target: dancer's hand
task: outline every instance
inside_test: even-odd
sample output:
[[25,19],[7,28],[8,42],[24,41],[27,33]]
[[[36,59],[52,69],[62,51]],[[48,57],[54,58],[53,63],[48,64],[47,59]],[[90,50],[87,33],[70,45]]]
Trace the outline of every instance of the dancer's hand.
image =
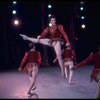
[[22,70],[22,68],[17,69],[21,72]]
[[71,68],[72,71],[76,69],[76,66],[75,66]]
[[41,38],[40,34],[38,37],[37,35],[37,39],[40,39]]
[[54,59],[53,62],[54,63],[58,60]]
[[41,36],[39,36],[41,35],[37,36],[38,41],[36,42],[40,42],[40,40]]
[[70,46],[70,43],[66,43],[66,46]]

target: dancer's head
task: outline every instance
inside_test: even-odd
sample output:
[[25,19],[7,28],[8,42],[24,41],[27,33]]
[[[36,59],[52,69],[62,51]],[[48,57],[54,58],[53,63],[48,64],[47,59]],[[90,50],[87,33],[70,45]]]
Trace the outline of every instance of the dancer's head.
[[29,43],[29,48],[31,49],[35,49],[35,44],[32,42]]
[[54,15],[51,15],[49,18],[49,25],[51,26],[56,25],[56,19]]

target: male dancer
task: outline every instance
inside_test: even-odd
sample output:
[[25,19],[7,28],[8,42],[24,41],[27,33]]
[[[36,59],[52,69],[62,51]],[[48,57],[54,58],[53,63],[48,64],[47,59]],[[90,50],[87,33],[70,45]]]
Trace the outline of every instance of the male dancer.
[[[59,64],[61,68],[63,78],[65,75],[64,71],[64,67],[62,58],[61,53],[61,46],[63,42],[62,35],[64,37],[66,42],[66,46],[68,46],[70,44],[69,41],[68,37],[63,28],[63,25],[58,25],[56,24],[56,20],[55,16],[51,15],[49,18],[49,26],[47,27],[46,28],[41,35],[37,36],[37,39],[26,36],[27,35],[20,34],[21,38],[22,36],[24,40],[28,40],[34,42],[35,43],[39,43],[49,46],[53,47],[56,53],[59,63]],[[40,39],[46,36],[48,33],[50,35],[50,39],[44,38],[46,39]]]
[[22,71],[22,66],[23,68],[25,61],[26,63],[26,59],[28,61],[26,66],[25,67],[23,71],[27,70],[26,71],[26,74],[27,72],[30,76],[30,82],[31,80],[30,86],[28,92],[28,94],[31,94],[31,90],[32,90],[36,89],[36,85],[35,84],[38,72],[38,67],[40,66],[41,62],[41,56],[40,52],[35,50],[35,45],[34,47],[33,43],[31,43],[29,44],[30,50],[30,51],[25,52],[25,55],[22,60],[20,66],[18,70],[21,71]]
[[92,72],[90,77],[91,77],[90,83],[91,81],[92,83],[93,78],[98,84],[96,94],[96,98],[100,99],[100,46],[98,47],[99,51],[99,52],[94,53],[92,52],[91,51],[90,56],[85,59],[78,64],[72,68],[70,69],[73,70],[74,70],[80,67],[81,66],[83,66],[85,64],[90,63],[88,62],[93,61],[94,67],[93,71]]
[[[71,45],[67,46],[67,48],[63,49],[62,50],[62,55],[64,55],[63,64],[64,62],[65,75],[66,80],[67,78],[67,68],[69,67],[70,74],[69,75],[69,84],[72,85],[74,83],[70,81],[72,81],[73,71],[70,69],[74,66],[74,62],[76,59],[74,50],[71,49]],[[56,57],[53,62],[55,63],[57,61],[57,57]]]

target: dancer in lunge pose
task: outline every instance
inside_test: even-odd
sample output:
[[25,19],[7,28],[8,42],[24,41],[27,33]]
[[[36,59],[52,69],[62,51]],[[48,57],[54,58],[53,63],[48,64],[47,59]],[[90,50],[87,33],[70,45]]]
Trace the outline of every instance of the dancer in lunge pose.
[[72,68],[70,69],[73,70],[74,70],[90,62],[91,61],[93,61],[94,67],[94,68],[90,76],[91,78],[90,82],[92,82],[93,78],[95,81],[96,83],[97,81],[98,87],[97,85],[96,97],[94,98],[100,99],[100,50],[100,46],[99,47],[98,46],[99,52],[93,53],[95,52],[91,52],[89,57],[88,57],[75,66]]
[[22,71],[22,67],[23,67],[26,61],[27,61],[27,63],[23,71],[27,70],[26,71],[26,73],[28,73],[30,77],[30,81],[31,81],[28,92],[28,94],[31,94],[31,90],[35,90],[36,88],[35,82],[36,82],[37,77],[38,73],[38,69],[41,63],[41,59],[42,61],[40,52],[35,50],[35,45],[32,43],[29,44],[30,50],[26,52],[25,51],[25,55],[22,60],[20,66],[18,70],[21,71]]
[[[59,63],[59,64],[61,68],[62,76],[64,77],[65,76],[64,71],[64,67],[62,58],[61,53],[61,46],[63,42],[64,44],[62,37],[63,36],[65,40],[66,44],[66,46],[70,45],[70,43],[68,37],[63,28],[63,25],[60,25],[56,24],[56,20],[55,16],[51,15],[49,18],[49,26],[47,27],[46,28],[43,32],[42,34],[37,36],[37,40],[36,38],[32,38],[22,34],[20,34],[21,38],[22,36],[24,40],[28,40],[34,42],[35,43],[39,43],[49,46],[53,47],[56,53]],[[44,38],[48,33],[50,36],[49,40],[48,38]]]
[[[72,82],[73,70],[72,72],[71,68],[74,67],[74,61],[76,61],[75,53],[74,50],[71,49],[71,45],[67,46],[67,48],[63,49],[62,50],[62,55],[64,55],[63,64],[64,62],[65,75],[66,80],[68,77],[67,69],[69,66],[69,74],[70,72],[69,77],[69,84],[71,85],[75,83]],[[53,62],[55,63],[57,61],[57,57],[56,57]]]

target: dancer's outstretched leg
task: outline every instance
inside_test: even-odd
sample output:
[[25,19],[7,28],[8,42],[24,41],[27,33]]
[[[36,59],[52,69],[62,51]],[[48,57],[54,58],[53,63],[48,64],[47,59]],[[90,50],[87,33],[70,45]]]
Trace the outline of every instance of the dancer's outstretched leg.
[[28,37],[27,35],[21,34],[20,35],[24,40],[28,40],[34,43],[39,43],[44,45],[51,46],[50,39],[40,39]]

